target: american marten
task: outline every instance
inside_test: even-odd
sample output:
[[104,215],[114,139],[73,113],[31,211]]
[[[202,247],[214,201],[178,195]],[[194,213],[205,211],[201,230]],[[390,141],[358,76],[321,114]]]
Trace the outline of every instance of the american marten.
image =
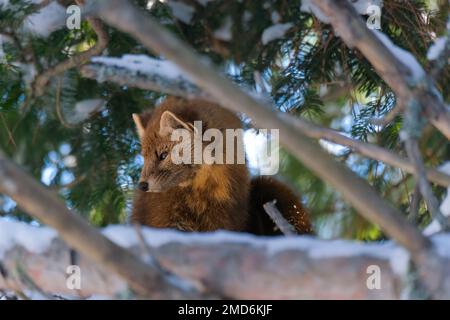
[[[243,145],[242,135],[227,136],[226,129],[242,129],[242,123],[234,113],[215,104],[201,100],[187,100],[170,97],[153,110],[133,115],[141,143],[144,165],[135,195],[131,220],[136,223],[159,228],[173,228],[186,231],[212,231],[220,229],[253,233],[259,235],[272,235],[281,234],[262,207],[265,203],[276,199],[276,206],[287,220],[294,226],[299,233],[311,233],[312,230],[308,215],[298,198],[290,188],[273,178],[258,177],[251,180],[245,161],[239,161],[239,145]],[[231,151],[227,148],[220,149],[223,153],[223,159],[227,159],[227,150],[232,160],[213,163],[205,161],[185,163],[179,163],[174,158],[178,154],[171,152],[180,141],[172,141],[171,136],[175,129],[184,129],[193,139],[188,148],[194,158],[194,141],[199,129],[203,132],[209,129],[218,129],[224,138],[223,146],[227,146],[228,139],[233,139],[234,145]],[[212,142],[200,140],[200,149],[203,150]],[[195,121],[201,125],[200,129]]]

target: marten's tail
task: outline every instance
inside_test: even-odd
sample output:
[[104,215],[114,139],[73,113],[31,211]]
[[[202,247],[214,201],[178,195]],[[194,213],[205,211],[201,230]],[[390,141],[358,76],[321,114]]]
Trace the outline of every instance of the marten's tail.
[[308,213],[301,203],[299,199],[292,190],[288,186],[273,178],[267,177],[257,177],[251,180],[250,205],[250,221],[249,232],[259,235],[279,235],[281,232],[274,223],[265,211],[263,205],[276,199],[276,206],[286,220],[291,223],[299,234],[308,234],[313,233]]

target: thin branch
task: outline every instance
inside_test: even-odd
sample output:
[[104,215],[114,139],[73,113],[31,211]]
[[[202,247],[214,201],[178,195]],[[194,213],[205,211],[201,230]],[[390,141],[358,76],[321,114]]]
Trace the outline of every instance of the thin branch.
[[160,74],[151,74],[143,72],[136,72],[120,66],[106,65],[101,62],[91,62],[91,63],[80,68],[80,72],[84,77],[97,80],[99,82],[109,81],[121,85],[159,92],[164,92],[171,95],[179,96],[183,96],[187,98],[201,98],[207,100],[211,100],[211,97],[194,85],[184,79],[170,79]]
[[417,224],[417,220],[419,216],[419,213],[421,198],[420,188],[418,183],[416,183],[410,202],[410,210],[408,216],[408,220],[412,222],[413,224]]
[[65,119],[62,112],[61,107],[61,95],[62,79],[60,76],[57,81],[56,89],[55,106],[57,116],[61,124],[65,127],[70,129],[75,127],[75,126],[68,123]]
[[383,127],[391,123],[402,111],[400,108],[400,106],[396,105],[393,109],[388,112],[384,117],[380,118],[373,118],[369,121],[374,125]]
[[26,212],[57,230],[63,239],[73,248],[93,261],[122,276],[136,293],[149,298],[200,298],[201,294],[187,288],[181,288],[168,281],[158,270],[136,258],[136,256],[107,239],[91,226],[79,215],[67,209],[53,192],[45,188],[9,160],[0,151],[0,192],[10,197]]
[[[367,143],[350,138],[335,130],[322,127],[300,118],[294,118],[281,115],[286,121],[291,123],[304,134],[311,138],[322,139],[344,146],[348,147],[362,155],[375,160],[383,162],[387,164],[401,169],[411,174],[416,174],[416,169],[413,163],[407,159],[396,154],[386,149],[373,144]],[[426,168],[426,177],[431,181],[445,187],[450,186],[450,176],[433,168]]]
[[85,179],[89,176],[85,173],[77,177],[72,181],[66,184],[60,185],[54,185],[49,188],[56,191],[59,191],[65,189],[71,189],[73,188],[85,180]]
[[416,177],[419,188],[422,195],[424,199],[427,204],[428,209],[432,217],[438,220],[444,230],[447,230],[450,222],[448,218],[443,215],[439,208],[439,203],[437,199],[434,195],[426,177],[425,174],[424,164],[421,156],[420,151],[417,140],[414,138],[408,138],[405,142],[405,147],[409,157],[415,164],[417,173],[416,172]]
[[2,121],[2,123],[8,135],[8,139],[13,143],[14,148],[18,147],[17,146],[13,136],[13,134],[9,128],[7,123],[2,112],[0,112],[0,117]]
[[87,62],[92,57],[101,54],[102,52],[107,46],[109,39],[108,34],[100,20],[93,18],[86,18],[97,35],[97,41],[95,45],[88,50],[73,56],[66,60],[48,69],[42,73],[37,76],[34,81],[33,87],[34,95],[37,96],[41,96],[45,91],[47,85],[51,78],[61,74],[67,70],[81,65]]
[[274,201],[266,203],[262,206],[266,212],[275,224],[285,236],[292,236],[297,235],[297,232],[296,232],[294,227],[286,220],[276,207],[276,200],[272,200]]
[[409,157],[416,169],[415,177],[416,177],[420,192],[422,195],[433,218],[437,219],[437,220],[445,230],[449,225],[449,221],[440,211],[438,200],[434,195],[427,179],[426,176],[425,166],[420,151],[418,141],[422,134],[423,128],[425,124],[421,116],[422,106],[412,100],[407,104],[400,100],[400,105],[404,106],[405,111],[403,125],[400,135],[401,138],[404,142],[406,151]]

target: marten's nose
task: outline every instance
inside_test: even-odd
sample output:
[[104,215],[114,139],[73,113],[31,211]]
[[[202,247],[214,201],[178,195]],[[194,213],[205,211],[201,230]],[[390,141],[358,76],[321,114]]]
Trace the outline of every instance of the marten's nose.
[[142,191],[147,192],[149,190],[149,186],[148,182],[140,182],[138,185],[138,189]]

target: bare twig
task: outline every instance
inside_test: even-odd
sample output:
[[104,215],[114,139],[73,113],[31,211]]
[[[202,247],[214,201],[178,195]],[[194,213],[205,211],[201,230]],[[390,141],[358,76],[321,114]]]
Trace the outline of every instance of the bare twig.
[[274,201],[266,203],[262,206],[266,212],[275,224],[285,236],[292,236],[297,235],[297,232],[296,232],[294,227],[286,220],[276,207],[276,200],[272,200]]

